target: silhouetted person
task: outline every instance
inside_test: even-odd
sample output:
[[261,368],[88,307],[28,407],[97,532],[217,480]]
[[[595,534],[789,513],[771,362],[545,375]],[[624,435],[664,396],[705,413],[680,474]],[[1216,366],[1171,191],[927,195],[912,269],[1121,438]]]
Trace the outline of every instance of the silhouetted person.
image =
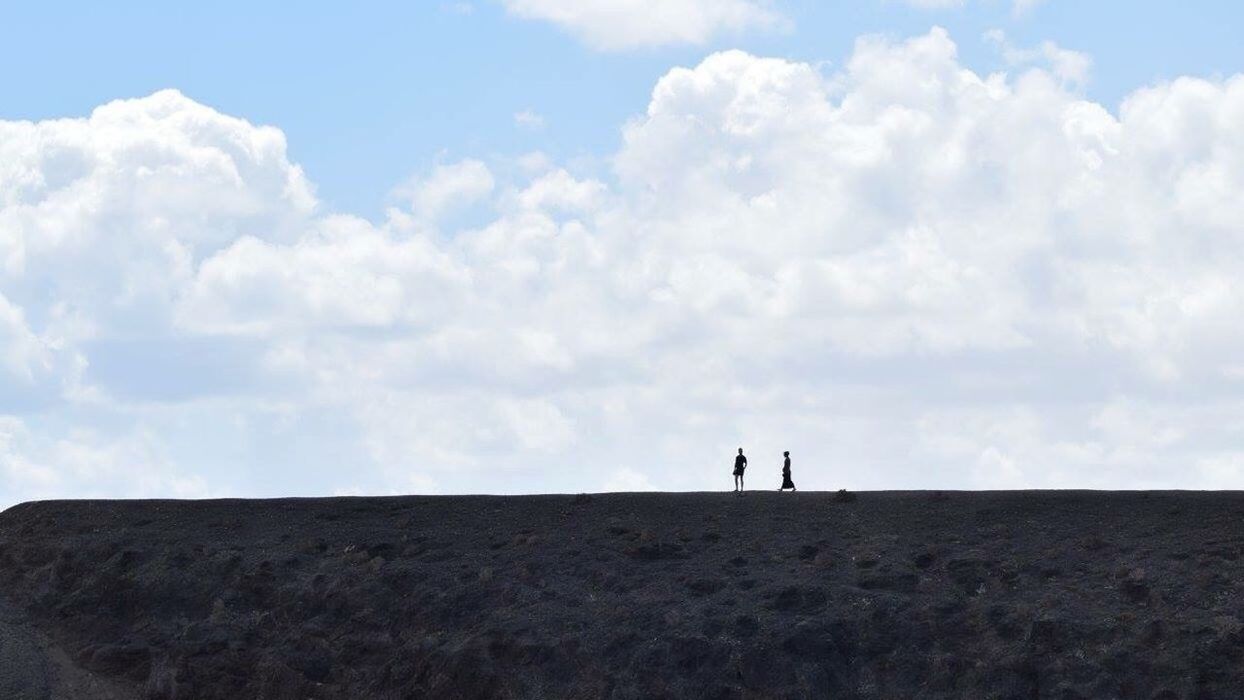
[[744,474],[747,464],[747,460],[743,453],[743,449],[739,447],[738,454],[735,459],[735,464],[733,472],[735,483],[735,491],[741,493],[743,489],[744,479]]
[[791,478],[791,463],[789,451],[784,451],[784,464],[782,472],[783,480],[779,491],[783,491],[788,488],[793,491],[797,490]]

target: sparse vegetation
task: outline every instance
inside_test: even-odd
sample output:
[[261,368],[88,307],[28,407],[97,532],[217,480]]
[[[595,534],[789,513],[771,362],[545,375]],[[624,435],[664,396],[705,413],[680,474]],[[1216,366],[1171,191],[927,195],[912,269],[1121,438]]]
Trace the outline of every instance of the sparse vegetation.
[[1232,494],[961,493],[943,504],[923,494],[854,494],[830,494],[611,495],[508,498],[412,498],[282,501],[51,503],[22,505],[0,515],[0,592],[40,626],[80,669],[146,698],[348,698],[373,697],[504,698],[575,697],[1244,697],[1244,628],[1236,582],[1244,578],[1244,522]]

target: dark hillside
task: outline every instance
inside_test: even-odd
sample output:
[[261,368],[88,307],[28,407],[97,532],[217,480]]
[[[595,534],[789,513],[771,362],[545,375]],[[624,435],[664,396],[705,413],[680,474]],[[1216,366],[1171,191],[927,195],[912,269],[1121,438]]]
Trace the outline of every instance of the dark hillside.
[[46,502],[20,505],[0,514],[0,596],[28,627],[68,661],[49,664],[52,696],[70,696],[62,676],[71,671],[145,698],[647,698],[651,697],[1070,698],[1244,698],[1244,495],[1233,493],[861,493],[854,501],[829,494],[745,494],[624,494],[589,496],[352,498],[249,501]]

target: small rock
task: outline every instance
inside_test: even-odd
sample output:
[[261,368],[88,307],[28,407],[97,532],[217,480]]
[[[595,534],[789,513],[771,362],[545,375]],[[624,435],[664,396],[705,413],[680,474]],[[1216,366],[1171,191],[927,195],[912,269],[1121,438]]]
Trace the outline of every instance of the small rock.
[[146,681],[151,670],[151,652],[147,646],[136,644],[101,645],[92,652],[87,663],[88,669],[102,674],[121,677],[136,681]]

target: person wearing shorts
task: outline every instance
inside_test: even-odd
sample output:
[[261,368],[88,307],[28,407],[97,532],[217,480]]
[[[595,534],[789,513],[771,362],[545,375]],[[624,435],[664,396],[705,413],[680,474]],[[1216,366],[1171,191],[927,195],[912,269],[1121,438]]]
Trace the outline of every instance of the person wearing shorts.
[[743,490],[744,480],[744,474],[747,464],[747,460],[743,453],[743,449],[739,447],[737,456],[735,458],[735,464],[733,473],[735,484],[735,492],[740,494]]

